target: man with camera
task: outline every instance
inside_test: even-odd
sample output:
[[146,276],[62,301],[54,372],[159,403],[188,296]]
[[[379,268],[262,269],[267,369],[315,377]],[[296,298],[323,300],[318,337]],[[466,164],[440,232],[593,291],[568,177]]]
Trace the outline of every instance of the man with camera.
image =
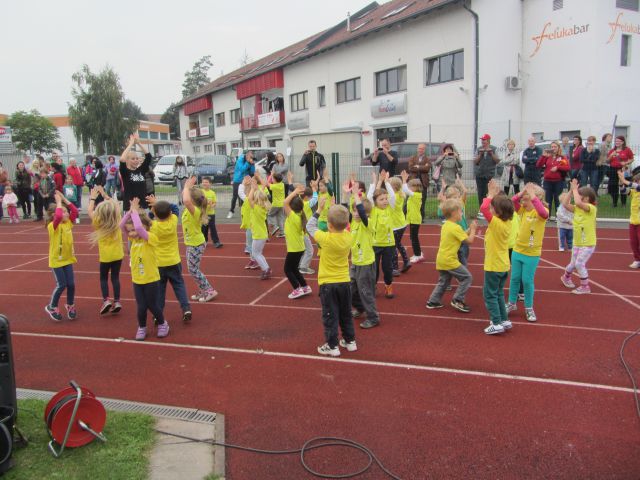
[[491,138],[489,134],[484,134],[480,139],[482,144],[478,149],[474,161],[474,169],[477,191],[479,205],[481,205],[488,192],[488,183],[496,174],[496,165],[501,161],[496,151],[496,147],[490,145]]
[[309,140],[308,144],[308,148],[303,155],[299,163],[300,167],[305,167],[306,175],[306,184],[308,187],[311,181],[316,181],[322,178],[324,171],[326,167],[326,163],[323,155],[316,151],[317,145],[315,140]]
[[392,177],[396,175],[396,167],[398,163],[398,153],[392,149],[388,139],[384,139],[380,142],[380,146],[371,154],[371,161],[372,165],[379,165],[381,171],[383,170],[389,173],[389,176]]
[[426,154],[426,144],[420,143],[417,147],[417,153],[408,159],[408,167],[410,179],[417,179],[421,181],[423,189],[421,204],[421,212],[423,223],[424,221],[424,208],[430,180],[429,177],[431,166],[429,159]]

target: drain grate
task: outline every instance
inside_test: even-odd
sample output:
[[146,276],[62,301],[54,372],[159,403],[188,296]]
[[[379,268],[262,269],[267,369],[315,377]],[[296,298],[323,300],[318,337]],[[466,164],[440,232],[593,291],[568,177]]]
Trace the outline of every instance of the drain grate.
[[[140,413],[151,415],[157,417],[176,419],[199,423],[210,424],[214,424],[216,419],[216,413],[202,410],[151,404],[113,399],[102,398],[98,397],[107,410],[123,412]],[[56,393],[45,391],[17,388],[16,392],[18,399],[34,399],[47,401]]]

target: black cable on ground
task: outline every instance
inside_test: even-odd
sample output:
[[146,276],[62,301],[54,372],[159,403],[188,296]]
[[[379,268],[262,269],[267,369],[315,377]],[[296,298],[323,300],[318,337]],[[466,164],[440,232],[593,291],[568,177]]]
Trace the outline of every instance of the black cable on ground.
[[[203,440],[191,437],[158,430],[156,432],[162,434],[194,442],[220,446],[256,453],[275,455],[300,454],[300,460],[302,465],[305,470],[316,477],[338,479],[352,478],[363,474],[369,470],[374,461],[385,474],[390,478],[394,480],[403,480],[395,475],[386,468],[373,452],[363,445],[351,440],[335,437],[315,437],[305,442],[301,448],[288,450],[267,450],[241,446],[232,444],[217,442],[210,440]],[[305,453],[311,450],[333,446],[352,448],[362,452],[368,457],[368,462],[366,466],[356,472],[341,474],[326,474],[318,472],[309,467],[305,460]]]
[[640,328],[623,340],[619,354],[621,362],[627,373],[631,381],[633,388],[634,397],[636,406],[636,412],[640,420],[640,399],[638,393],[638,388],[633,374],[624,357],[624,351],[626,346],[629,341],[640,334]]

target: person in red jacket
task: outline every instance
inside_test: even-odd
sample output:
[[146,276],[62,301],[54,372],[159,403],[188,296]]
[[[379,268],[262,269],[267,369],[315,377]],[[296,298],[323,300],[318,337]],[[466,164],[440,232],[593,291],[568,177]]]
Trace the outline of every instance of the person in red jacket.
[[569,155],[571,174],[571,179],[578,178],[580,181],[580,172],[582,169],[582,165],[581,156],[584,149],[582,137],[579,135],[573,136],[573,143],[570,148],[570,155]]
[[55,189],[61,193],[66,181],[66,176],[63,165],[56,163],[52,163],[51,166],[54,172],[52,177],[55,185]]
[[626,146],[626,140],[624,136],[617,136],[615,139],[615,148],[608,151],[609,169],[608,177],[609,175],[608,192],[612,198],[613,207],[617,207],[619,197],[622,206],[626,206],[626,195],[619,195],[619,186],[618,171],[625,171],[633,161],[634,155],[630,148]]
[[538,160],[536,166],[539,168],[544,168],[544,172],[543,176],[544,180],[545,199],[549,207],[550,216],[554,210],[552,209],[554,203],[556,210],[559,206],[559,197],[563,190],[565,185],[565,178],[570,169],[569,163],[566,157],[563,156],[561,147],[559,143],[554,141]]
[[67,175],[73,179],[73,183],[76,188],[76,195],[77,201],[73,204],[79,209],[81,208],[81,204],[82,190],[84,182],[82,174],[82,170],[77,166],[76,158],[71,158],[69,162],[69,166],[67,168]]

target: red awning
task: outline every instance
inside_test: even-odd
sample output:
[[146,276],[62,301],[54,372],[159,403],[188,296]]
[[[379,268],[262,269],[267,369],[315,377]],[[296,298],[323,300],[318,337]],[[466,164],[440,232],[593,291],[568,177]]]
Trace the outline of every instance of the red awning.
[[189,102],[184,105],[184,109],[185,115],[189,115],[203,111],[212,109],[212,101],[210,96],[206,96],[193,100]]
[[283,69],[277,69],[265,73],[240,83],[236,85],[236,89],[237,99],[242,99],[259,94],[268,90],[276,88],[283,88],[284,84]]

